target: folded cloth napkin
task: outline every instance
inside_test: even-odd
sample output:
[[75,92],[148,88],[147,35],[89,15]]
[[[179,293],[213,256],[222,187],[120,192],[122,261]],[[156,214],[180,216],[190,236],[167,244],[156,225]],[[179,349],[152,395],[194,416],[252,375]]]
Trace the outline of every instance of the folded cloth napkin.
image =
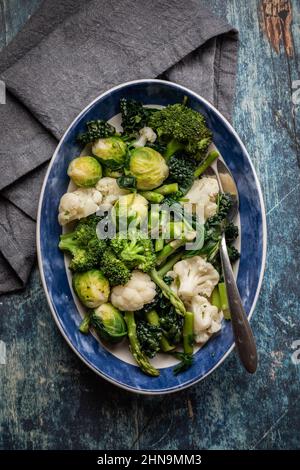
[[68,125],[81,110],[98,95],[113,86],[125,81],[141,78],[161,77],[187,86],[213,103],[226,117],[230,118],[237,58],[238,34],[225,20],[216,17],[204,8],[200,0],[173,0],[169,2],[162,0],[112,0],[108,2],[104,0],[46,0],[14,40],[0,55],[0,77],[5,83],[8,91],[6,104],[0,106],[0,191],[0,293],[11,291],[24,287],[35,258],[35,219],[39,192],[47,163],[59,139]]

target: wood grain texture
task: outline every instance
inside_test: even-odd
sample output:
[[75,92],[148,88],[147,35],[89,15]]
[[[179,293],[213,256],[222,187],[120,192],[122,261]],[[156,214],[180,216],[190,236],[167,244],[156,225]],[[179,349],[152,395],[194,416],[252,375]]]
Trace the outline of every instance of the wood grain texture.
[[[299,232],[300,207],[299,148],[299,105],[292,104],[293,82],[300,79],[297,52],[300,46],[300,6],[297,0],[290,1],[294,18],[290,26],[294,54],[282,47],[276,51],[260,27],[261,2],[252,0],[205,0],[205,4],[239,29],[241,41],[234,118],[234,125],[247,147],[258,174],[264,194],[268,221],[268,254],[267,267],[262,290],[252,322],[258,345],[260,364],[256,376],[249,376],[242,369],[234,353],[207,379],[190,389],[171,396],[159,397],[136,396],[118,389],[102,380],[83,365],[66,344],[52,320],[36,269],[25,293],[0,297],[0,340],[5,341],[7,348],[7,365],[0,365],[0,448],[27,449],[33,448],[54,449],[191,449],[206,448],[210,449],[299,448],[299,407],[300,366],[291,362],[292,342],[300,338],[299,305],[300,286],[298,262],[300,253]],[[16,11],[16,2],[0,2],[1,6],[13,5],[10,14],[1,14],[0,23],[6,22],[6,33],[1,32],[1,45],[14,34],[37,2],[28,0]],[[16,13],[19,19],[11,22]]]

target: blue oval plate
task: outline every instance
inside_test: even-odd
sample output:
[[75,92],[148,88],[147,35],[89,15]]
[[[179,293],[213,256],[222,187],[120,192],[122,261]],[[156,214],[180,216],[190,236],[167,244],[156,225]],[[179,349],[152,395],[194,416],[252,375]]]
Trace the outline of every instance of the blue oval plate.
[[109,350],[92,335],[85,336],[78,331],[81,318],[73,297],[62,252],[57,247],[61,229],[57,221],[58,207],[61,196],[67,191],[69,181],[67,170],[70,160],[80,153],[76,140],[77,134],[84,130],[86,121],[98,118],[107,120],[119,113],[119,101],[121,97],[133,98],[147,104],[164,106],[182,101],[186,94],[189,99],[189,106],[206,115],[208,126],[213,130],[214,142],[234,176],[240,196],[241,254],[237,282],[246,312],[251,318],[260,290],[264,269],[266,250],[266,226],[264,204],[259,183],[248,153],[234,130],[225,118],[210,104],[198,95],[183,87],[173,83],[160,80],[139,80],[120,85],[101,95],[84,109],[72,123],[61,140],[51,160],[41,193],[38,216],[37,233],[38,261],[43,284],[53,317],[66,340],[82,361],[102,377],[115,384],[128,390],[140,393],[155,394],[175,392],[192,385],[204,378],[221,364],[232,350],[234,345],[231,322],[224,322],[221,334],[210,340],[202,349],[195,353],[195,361],[190,369],[176,376],[172,373],[174,368],[163,363],[159,377],[151,378],[141,373],[138,367],[124,357],[122,360],[114,350]]

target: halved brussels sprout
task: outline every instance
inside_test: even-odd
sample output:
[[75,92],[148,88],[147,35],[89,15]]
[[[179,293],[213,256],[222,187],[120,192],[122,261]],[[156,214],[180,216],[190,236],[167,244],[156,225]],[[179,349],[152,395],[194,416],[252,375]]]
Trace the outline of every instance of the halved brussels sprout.
[[100,164],[95,158],[88,156],[83,156],[73,159],[70,164],[67,171],[68,175],[75,184],[79,187],[83,187],[83,188],[95,186],[102,176],[102,169]]
[[127,329],[126,324],[122,315],[119,310],[109,303],[105,303],[95,309],[90,318],[90,324],[95,330],[99,337],[107,341],[114,343],[120,342],[127,333]]
[[81,273],[75,273],[73,277],[73,287],[75,292],[83,304],[84,305],[89,308],[95,308],[108,301],[110,290],[109,282],[104,276],[102,272],[96,269],[94,269]]
[[105,165],[113,169],[118,169],[124,165],[127,149],[126,143],[119,137],[113,137],[103,138],[96,140],[93,144],[92,149],[92,153]]
[[167,165],[162,155],[153,149],[148,147],[135,148],[131,153],[129,168],[131,174],[136,177],[137,188],[141,190],[150,190],[159,187],[168,176],[169,170]]

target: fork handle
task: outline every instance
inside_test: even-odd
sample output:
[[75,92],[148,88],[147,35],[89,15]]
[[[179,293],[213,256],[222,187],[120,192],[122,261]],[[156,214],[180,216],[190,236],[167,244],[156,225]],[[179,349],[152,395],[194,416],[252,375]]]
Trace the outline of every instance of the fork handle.
[[227,293],[229,309],[231,314],[231,319],[237,351],[242,364],[249,373],[254,373],[257,368],[257,351],[254,336],[241,300],[229,258],[224,233],[221,240],[220,254],[224,277]]

